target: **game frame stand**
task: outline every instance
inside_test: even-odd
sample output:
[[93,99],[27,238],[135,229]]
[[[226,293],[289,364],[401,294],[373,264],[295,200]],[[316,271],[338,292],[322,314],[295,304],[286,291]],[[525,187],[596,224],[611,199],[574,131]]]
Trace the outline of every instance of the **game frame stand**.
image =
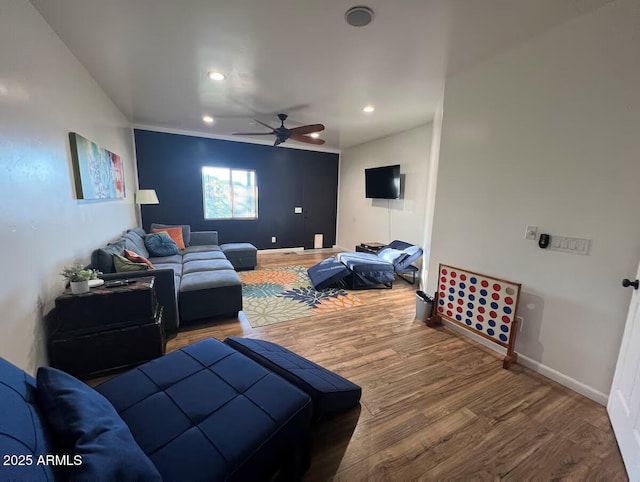
[[439,266],[437,290],[434,299],[434,309],[431,317],[427,318],[426,325],[432,327],[442,325],[442,318],[507,349],[507,352],[503,360],[503,368],[509,369],[512,363],[517,363],[517,354],[514,349],[518,328],[517,313],[521,288],[521,284],[441,263]]

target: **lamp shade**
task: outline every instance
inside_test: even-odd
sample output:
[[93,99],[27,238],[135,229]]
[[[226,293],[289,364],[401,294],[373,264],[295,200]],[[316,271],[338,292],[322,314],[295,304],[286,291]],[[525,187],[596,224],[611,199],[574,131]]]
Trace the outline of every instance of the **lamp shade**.
[[156,193],[154,189],[142,189],[137,191],[136,196],[136,203],[140,205],[159,204],[159,201]]

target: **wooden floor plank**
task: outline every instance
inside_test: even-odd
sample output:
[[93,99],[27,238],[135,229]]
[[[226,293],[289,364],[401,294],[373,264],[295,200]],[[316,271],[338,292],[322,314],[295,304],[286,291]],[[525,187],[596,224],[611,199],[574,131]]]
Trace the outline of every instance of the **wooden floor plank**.
[[[318,424],[314,430],[312,461],[306,481],[407,480],[459,479],[472,480],[627,480],[624,468],[604,407],[519,365],[508,371],[503,369],[501,359],[497,354],[446,328],[431,329],[415,319],[415,287],[399,279],[390,290],[357,290],[352,293],[365,302],[363,306],[316,315],[253,329],[242,311],[238,318],[210,320],[201,325],[179,333],[168,345],[169,352],[208,337],[247,336],[279,343],[360,384],[363,388],[362,403],[358,410],[338,415]],[[259,268],[299,265],[310,266],[328,257],[330,253],[260,253],[258,257]]]

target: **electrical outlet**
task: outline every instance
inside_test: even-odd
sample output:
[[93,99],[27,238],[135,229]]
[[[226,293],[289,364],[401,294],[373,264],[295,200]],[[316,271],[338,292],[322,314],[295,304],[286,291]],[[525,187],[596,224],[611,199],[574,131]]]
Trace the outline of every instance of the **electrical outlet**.
[[516,316],[516,320],[518,321],[518,331],[522,332],[523,330],[524,321],[523,317],[519,316]]
[[536,240],[537,235],[538,227],[533,225],[527,225],[526,228],[525,235],[525,239],[530,240]]
[[272,244],[273,243],[276,243],[276,236],[273,236],[271,239]]

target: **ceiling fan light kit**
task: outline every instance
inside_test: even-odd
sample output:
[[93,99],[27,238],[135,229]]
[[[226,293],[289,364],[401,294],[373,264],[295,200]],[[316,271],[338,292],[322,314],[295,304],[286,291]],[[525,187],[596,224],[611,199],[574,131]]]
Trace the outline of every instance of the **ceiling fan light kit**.
[[374,16],[374,12],[370,7],[364,6],[355,6],[347,10],[345,14],[345,19],[348,24],[355,27],[362,27],[368,25],[373,20]]

